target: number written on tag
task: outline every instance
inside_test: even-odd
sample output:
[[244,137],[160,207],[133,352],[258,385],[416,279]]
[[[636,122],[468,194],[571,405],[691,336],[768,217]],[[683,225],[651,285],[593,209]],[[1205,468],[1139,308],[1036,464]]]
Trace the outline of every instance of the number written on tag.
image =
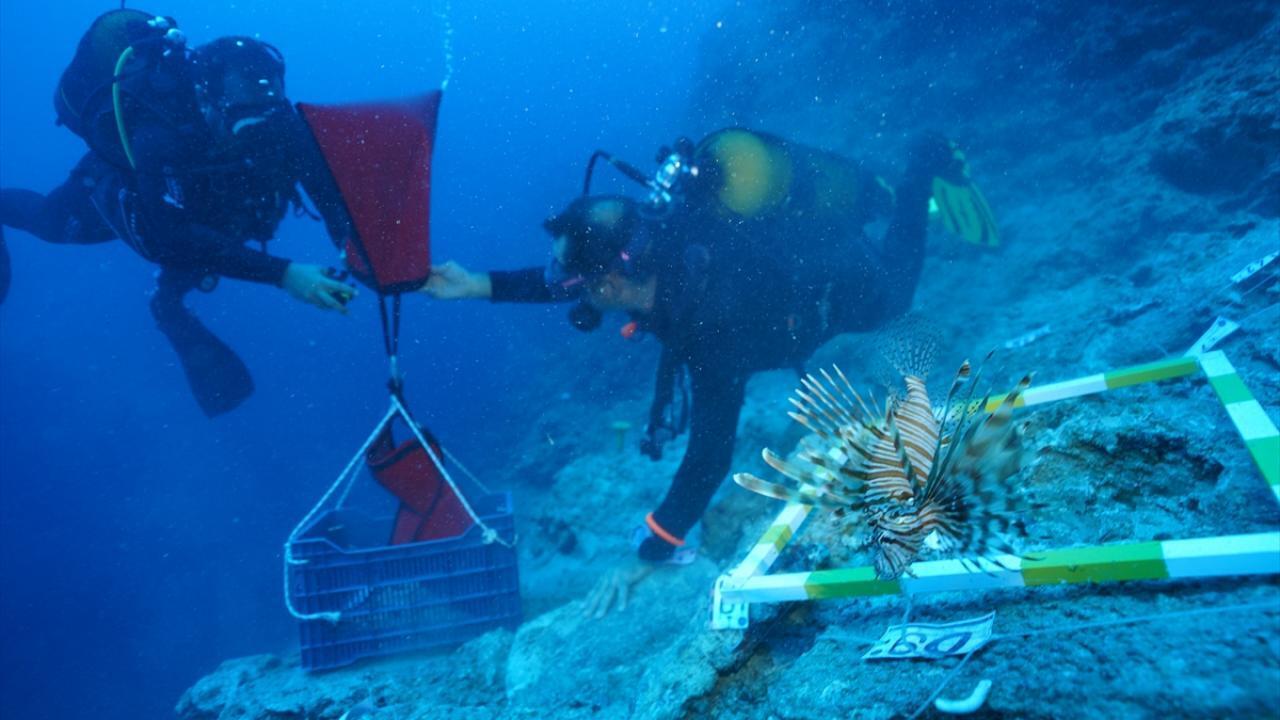
[[950,655],[966,654],[981,647],[990,640],[995,616],[994,612],[978,618],[942,624],[916,623],[890,626],[880,638],[863,656],[863,660],[917,658],[936,659]]

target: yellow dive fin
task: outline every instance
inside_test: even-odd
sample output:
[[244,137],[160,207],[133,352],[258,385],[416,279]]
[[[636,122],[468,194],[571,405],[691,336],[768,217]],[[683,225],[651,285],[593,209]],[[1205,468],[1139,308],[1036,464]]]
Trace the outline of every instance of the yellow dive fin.
[[961,163],[962,171],[955,177],[934,177],[932,184],[932,198],[930,204],[930,220],[938,220],[946,231],[958,235],[971,244],[995,247],[999,242],[999,233],[994,216],[983,194],[970,178],[962,153],[957,147],[954,151],[955,159]]

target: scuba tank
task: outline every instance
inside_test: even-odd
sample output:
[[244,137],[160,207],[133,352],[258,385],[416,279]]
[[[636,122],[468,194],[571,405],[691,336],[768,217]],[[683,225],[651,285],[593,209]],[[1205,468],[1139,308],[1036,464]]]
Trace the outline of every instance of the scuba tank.
[[727,128],[711,133],[696,144],[687,138],[679,138],[672,147],[662,147],[657,154],[658,169],[650,175],[605,151],[597,150],[588,162],[583,195],[589,195],[595,163],[601,158],[649,191],[641,209],[649,215],[664,216],[679,207],[700,214],[708,214],[730,223],[779,219],[817,221],[860,226],[891,211],[894,201],[892,188],[858,163],[838,154],[795,143],[770,134],[741,128]]
[[99,16],[82,37],[72,60],[61,75],[53,100],[57,121],[86,141],[90,149],[111,164],[124,169],[131,169],[134,165],[128,130],[129,115],[145,111],[174,126],[197,115],[185,52],[185,39],[174,20],[133,9],[117,9]]
[[658,169],[650,175],[606,152],[597,150],[588,164],[583,195],[589,195],[594,163],[603,159],[649,191],[645,200],[638,205],[642,218],[668,227],[662,233],[678,240],[681,235],[716,252],[751,257],[734,264],[741,267],[774,268],[800,287],[820,277],[835,255],[848,250],[848,238],[858,236],[869,222],[892,214],[895,192],[881,179],[850,158],[745,128],[726,128],[711,133],[696,144],[685,137],[657,152]]
[[796,143],[769,134],[738,128],[729,128],[712,133],[697,145],[691,162],[698,168],[698,181],[692,190],[702,205],[729,221],[771,220],[784,219],[794,222],[862,226],[877,216],[887,214],[894,204],[892,190],[858,163],[837,154]]

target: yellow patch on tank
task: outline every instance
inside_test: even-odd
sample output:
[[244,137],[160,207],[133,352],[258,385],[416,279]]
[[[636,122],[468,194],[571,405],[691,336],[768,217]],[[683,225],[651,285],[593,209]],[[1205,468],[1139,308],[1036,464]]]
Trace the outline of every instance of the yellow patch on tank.
[[758,136],[746,131],[726,131],[719,135],[708,150],[721,170],[722,184],[718,197],[725,208],[743,217],[753,217],[764,213],[780,205],[788,196],[793,177],[793,170],[790,159],[780,150],[771,146]]

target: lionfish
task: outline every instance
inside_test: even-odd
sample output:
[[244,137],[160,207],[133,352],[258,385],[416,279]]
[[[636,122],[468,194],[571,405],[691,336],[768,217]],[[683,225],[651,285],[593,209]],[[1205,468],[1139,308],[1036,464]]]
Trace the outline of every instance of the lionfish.
[[[872,412],[838,367],[833,367],[835,377],[823,369],[820,378],[806,374],[790,403],[796,408],[787,414],[825,442],[829,451],[809,448],[798,451],[798,462],[790,462],[765,448],[762,459],[788,479],[780,483],[768,482],[748,473],[735,474],[734,480],[744,488],[769,497],[830,509],[836,517],[866,525],[878,577],[891,580],[904,574],[927,546],[956,551],[968,568],[981,569],[973,558],[999,564],[997,554],[1014,552],[1009,537],[1025,535],[1012,483],[1021,466],[1021,432],[1010,422],[1014,404],[1032,380],[1027,374],[990,414],[985,411],[989,398],[974,403],[969,361],[959,368],[945,404],[935,413],[922,376],[905,374],[906,395],[887,400],[882,411]],[[970,385],[963,400],[957,398],[965,384]]]

